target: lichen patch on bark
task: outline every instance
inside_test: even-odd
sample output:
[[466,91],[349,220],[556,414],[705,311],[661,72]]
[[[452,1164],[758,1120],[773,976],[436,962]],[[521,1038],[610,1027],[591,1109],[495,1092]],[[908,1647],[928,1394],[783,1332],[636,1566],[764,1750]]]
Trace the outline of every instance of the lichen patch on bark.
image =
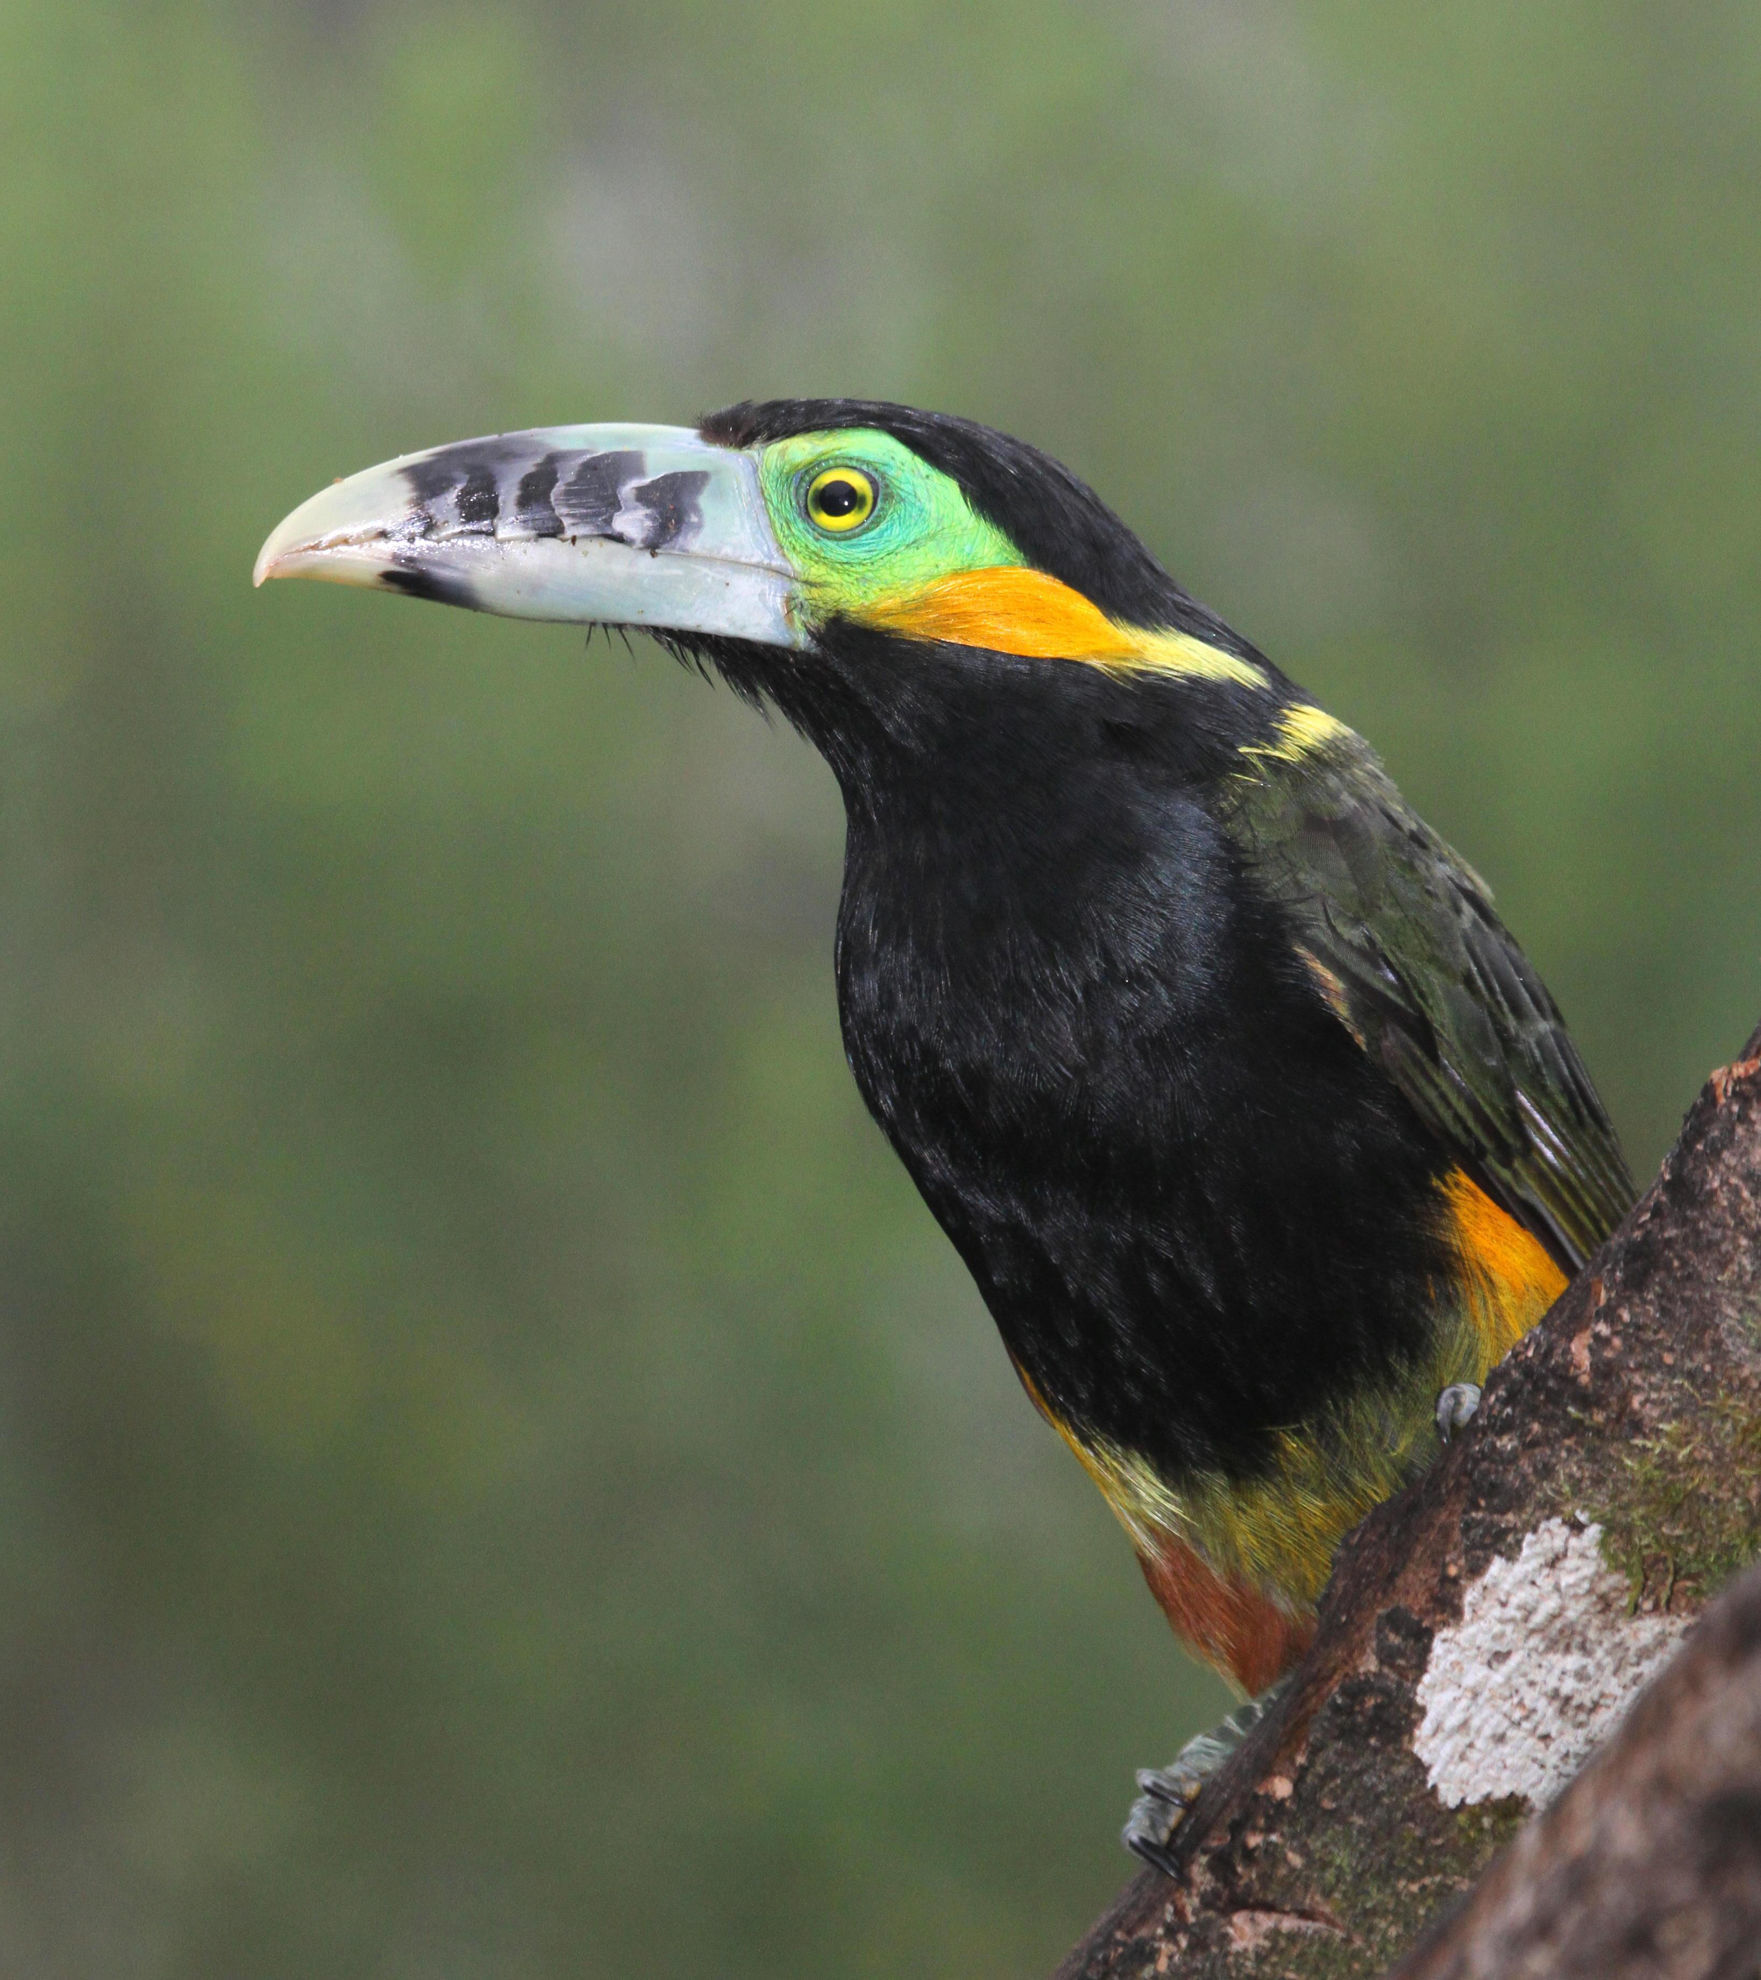
[[1458,1807],[1519,1796],[1538,1809],[1566,1786],[1595,1746],[1612,1732],[1634,1695],[1668,1658],[1686,1627],[1685,1618],[1631,1614],[1627,1583],[1602,1560],[1600,1529],[1551,1516],[1525,1538],[1516,1560],[1496,1559],[1464,1594],[1461,1621],[1438,1631],[1416,1697],[1423,1713],[1413,1741],[1430,1785],[1446,1807]]

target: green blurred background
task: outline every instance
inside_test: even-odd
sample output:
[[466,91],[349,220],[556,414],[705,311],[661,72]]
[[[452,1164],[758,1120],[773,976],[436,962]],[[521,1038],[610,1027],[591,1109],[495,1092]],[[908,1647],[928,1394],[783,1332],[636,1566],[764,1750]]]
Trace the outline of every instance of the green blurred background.
[[605,417],[676,421],[745,394],[880,394],[973,414],[1045,444],[1094,482],[1189,585],[1376,741],[1414,801],[1480,866],[1564,1004],[1642,1172],[1652,1169],[1698,1083],[1761,1015],[1761,237],[1761,17],[1751,5],[1221,0],[905,5],[168,4],[2,0],[0,23],[0,1968],[10,1975],[322,1980],[590,1975],[1026,1975],[1047,1969],[1128,1872],[1114,1840],[1135,1765],[1165,1759],[1223,1700],[1175,1651],[1104,1508],[1016,1390],[975,1295],[862,1111],[839,1054],[829,964],[842,820],[818,760],[657,653],[314,586],[248,588],[260,538],[326,479],[412,447],[505,427]]

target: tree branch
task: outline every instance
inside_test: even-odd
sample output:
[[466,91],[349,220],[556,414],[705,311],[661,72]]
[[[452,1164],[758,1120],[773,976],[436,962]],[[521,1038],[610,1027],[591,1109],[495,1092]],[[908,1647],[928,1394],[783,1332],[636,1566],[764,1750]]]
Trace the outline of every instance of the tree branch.
[[1761,1569],[1752,1569],[1716,1603],[1660,1678],[1643,1692],[1614,1739],[1594,1757],[1561,1800],[1527,1828],[1484,1876],[1470,1900],[1398,1968],[1397,1980],[1492,1980],[1492,1975],[1545,1974],[1549,1980],[1690,1980],[1700,1975],[1761,1975]]

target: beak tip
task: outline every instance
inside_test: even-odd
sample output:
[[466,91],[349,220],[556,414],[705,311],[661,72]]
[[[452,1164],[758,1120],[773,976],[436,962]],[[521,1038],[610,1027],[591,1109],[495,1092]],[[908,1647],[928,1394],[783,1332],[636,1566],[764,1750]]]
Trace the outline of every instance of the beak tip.
[[[310,575],[329,576],[332,558],[324,555],[329,546],[322,546],[307,537],[291,536],[279,528],[262,547],[253,566],[251,576],[253,588],[259,588],[270,580]],[[333,560],[344,565],[349,561],[345,556]]]
[[267,580],[281,575],[288,547],[284,539],[284,528],[278,527],[263,544],[252,567],[251,579],[253,588],[260,588]]

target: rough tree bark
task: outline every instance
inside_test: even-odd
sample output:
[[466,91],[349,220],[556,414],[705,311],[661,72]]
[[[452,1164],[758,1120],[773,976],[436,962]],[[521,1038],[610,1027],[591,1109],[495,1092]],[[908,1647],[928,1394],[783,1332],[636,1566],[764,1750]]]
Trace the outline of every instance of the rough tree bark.
[[1761,1567],[1719,1599],[1663,1674],[1642,1692],[1615,1738],[1595,1755],[1565,1795],[1492,1864],[1467,1903],[1397,1969],[1397,1980],[1486,1980],[1519,1972],[1560,1980],[1610,1980],[1610,1976],[1714,1975],[1726,1980],[1761,1974]]
[[[1654,1185],[1537,1328],[1493,1375],[1477,1420],[1421,1482],[1371,1516],[1342,1549],[1312,1649],[1282,1702],[1203,1792],[1176,1839],[1178,1877],[1143,1872],[1060,1970],[1059,1980],[1259,1980],[1381,1975],[1430,1929],[1403,1980],[1490,1980],[1493,1975],[1760,1977],[1761,1886],[1761,1578],[1743,1586],[1683,1651],[1688,1627],[1761,1547],[1761,1030],[1738,1062],[1712,1075]],[[1651,1679],[1667,1672],[1597,1765],[1544,1816]]]

